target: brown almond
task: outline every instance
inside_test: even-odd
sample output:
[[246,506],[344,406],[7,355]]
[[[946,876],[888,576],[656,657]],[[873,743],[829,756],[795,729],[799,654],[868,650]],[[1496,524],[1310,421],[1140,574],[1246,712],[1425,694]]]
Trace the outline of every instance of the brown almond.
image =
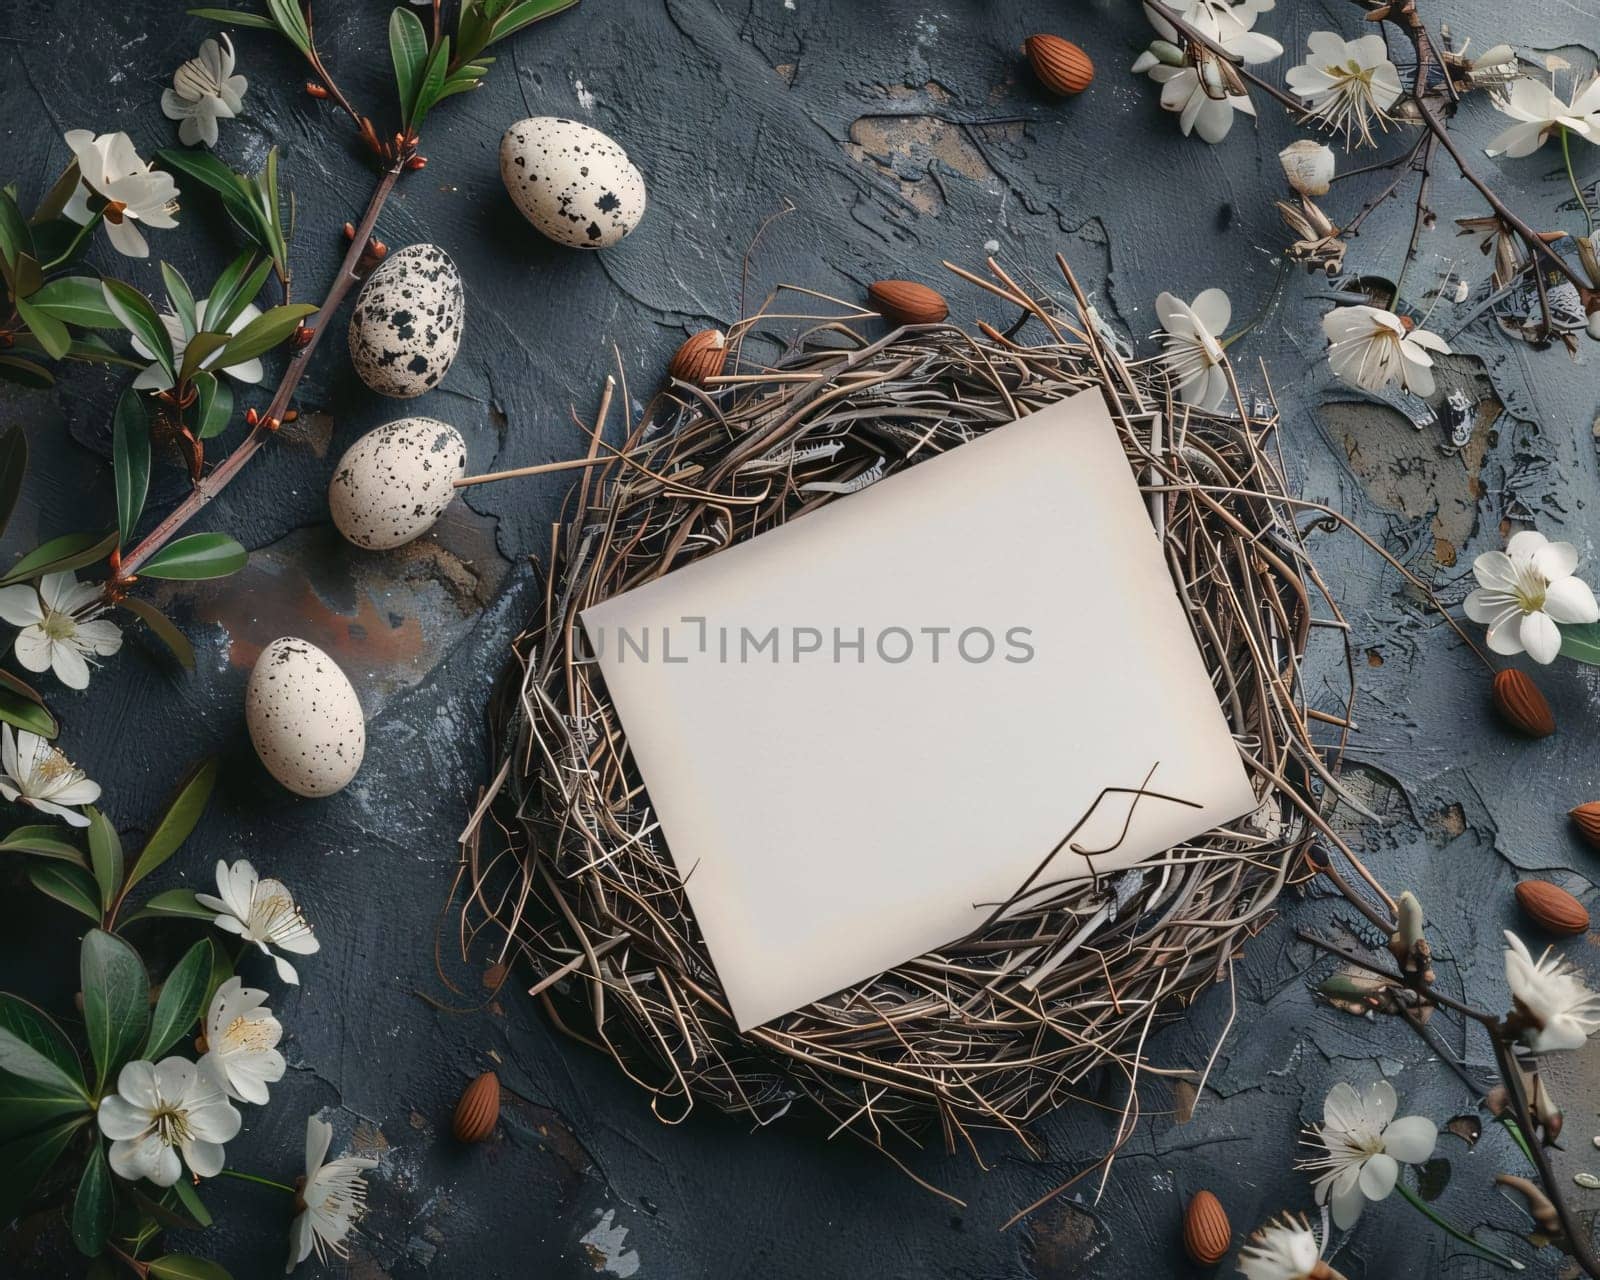
[[1507,724],[1518,732],[1533,738],[1542,738],[1554,734],[1556,727],[1555,718],[1549,704],[1532,679],[1520,670],[1507,668],[1494,676],[1492,696],[1495,707]]
[[1589,929],[1590,917],[1587,909],[1572,895],[1555,884],[1540,880],[1526,880],[1516,884],[1515,897],[1526,915],[1547,932],[1560,935],[1581,935]]
[[1591,801],[1580,805],[1569,811],[1569,816],[1586,842],[1596,849],[1600,849],[1600,801]]
[[1226,1212],[1217,1197],[1208,1190],[1202,1190],[1191,1199],[1186,1209],[1183,1221],[1183,1241],[1186,1252],[1195,1263],[1208,1266],[1216,1264],[1227,1254],[1231,1245],[1232,1231]]
[[721,374],[725,366],[728,348],[726,335],[719,329],[706,329],[691,335],[680,347],[669,364],[669,373],[674,379],[702,386],[711,378]]
[[932,289],[917,282],[901,280],[882,280],[869,285],[868,296],[871,306],[886,319],[897,325],[939,324],[949,315],[948,306],[942,296]]
[[1039,80],[1053,92],[1063,95],[1075,95],[1081,93],[1092,83],[1094,76],[1093,62],[1081,47],[1060,37],[1049,34],[1035,34],[1024,41],[1024,49]]
[[500,1086],[495,1072],[489,1071],[478,1076],[464,1091],[456,1107],[452,1124],[452,1133],[457,1140],[464,1143],[479,1143],[491,1136],[497,1123],[500,1106]]

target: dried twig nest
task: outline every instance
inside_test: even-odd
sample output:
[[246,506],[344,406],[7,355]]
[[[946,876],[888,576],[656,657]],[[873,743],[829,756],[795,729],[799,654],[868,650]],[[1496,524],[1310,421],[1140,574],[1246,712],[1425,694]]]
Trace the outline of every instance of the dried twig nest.
[[[982,323],[977,338],[953,324],[868,336],[882,321],[843,302],[798,335],[790,299],[731,328],[729,373],[701,388],[676,385],[630,426],[619,453],[593,444],[597,465],[572,489],[540,615],[515,644],[515,660],[492,711],[499,765],[463,840],[461,940],[484,960],[528,959],[534,991],[560,1029],[609,1053],[671,1122],[701,1103],[764,1125],[804,1101],[875,1146],[935,1120],[953,1148],[975,1128],[1004,1128],[1027,1142],[1030,1121],[1067,1101],[1098,1066],[1124,1075],[1132,1114],[1148,1030],[1227,973],[1241,943],[1265,924],[1321,821],[1315,796],[1334,781],[1312,736],[1313,719],[1347,727],[1348,712],[1308,711],[1297,677],[1314,617],[1339,618],[1307,556],[1272,442],[1276,409],[1238,396],[1224,412],[1200,413],[1174,402],[1163,364],[1128,360],[1099,330],[1069,274],[1075,313],[990,264],[994,280],[959,273],[1025,314],[1043,340],[1026,346]],[[862,477],[902,468],[1091,386],[1101,388],[1119,424],[1129,466],[1152,499],[1174,577],[1261,804],[1253,816],[1173,849],[1133,873],[1076,883],[979,933],[746,1034],[737,1033],[672,861],[659,837],[623,732],[595,667],[576,660],[579,609],[834,500]],[[746,350],[777,332],[791,336],[778,357],[759,365]]]

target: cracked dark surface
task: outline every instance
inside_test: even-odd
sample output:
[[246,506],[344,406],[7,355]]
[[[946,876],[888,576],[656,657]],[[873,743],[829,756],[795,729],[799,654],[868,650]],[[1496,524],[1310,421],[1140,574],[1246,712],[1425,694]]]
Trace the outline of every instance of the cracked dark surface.
[[[1105,1150],[1123,1097],[1115,1078],[1040,1126],[1045,1162],[992,1144],[989,1173],[937,1152],[908,1157],[916,1173],[968,1201],[963,1210],[928,1195],[873,1153],[786,1123],[755,1134],[708,1114],[669,1129],[608,1061],[556,1034],[512,983],[481,1011],[441,1013],[431,947],[469,797],[487,771],[480,707],[535,594],[527,556],[542,555],[564,481],[558,476],[474,489],[424,541],[386,555],[354,551],[331,530],[324,493],[335,459],[367,428],[417,412],[462,431],[474,472],[573,456],[617,344],[633,397],[643,400],[686,333],[728,322],[780,280],[854,298],[876,277],[927,279],[948,293],[956,318],[1009,324],[986,297],[941,277],[940,258],[977,266],[992,240],[1006,264],[1048,286],[1055,251],[1067,255],[1100,308],[1148,345],[1155,293],[1225,285],[1240,319],[1273,305],[1233,354],[1251,371],[1265,358],[1283,404],[1285,459],[1306,496],[1344,509],[1454,601],[1467,590],[1466,567],[1514,521],[1563,531],[1596,566],[1596,346],[1576,360],[1511,344],[1443,302],[1433,322],[1462,352],[1441,380],[1499,403],[1462,457],[1441,455],[1442,434],[1335,386],[1318,357],[1328,286],[1293,274],[1277,298],[1277,151],[1295,131],[1267,104],[1217,149],[1180,138],[1151,86],[1123,71],[1149,36],[1132,5],[814,0],[590,0],[513,42],[478,93],[450,101],[427,124],[427,170],[407,178],[378,227],[389,246],[437,242],[459,263],[469,300],[462,352],[441,387],[402,406],[367,393],[330,335],[297,399],[304,417],[213,506],[200,527],[228,529],[254,551],[248,571],[217,586],[161,590],[196,641],[200,670],[185,678],[137,636],[80,697],[51,689],[68,748],[106,788],[106,806],[125,829],[147,823],[187,761],[213,751],[225,761],[217,799],[166,882],[205,885],[215,858],[247,856],[294,887],[324,943],[293,990],[271,983],[290,1073],[229,1152],[232,1164],[274,1177],[294,1176],[308,1110],[335,1124],[337,1146],[382,1151],[368,1220],[347,1272],[358,1277],[1191,1276],[1178,1250],[1180,1204],[1202,1186],[1218,1193],[1240,1234],[1281,1209],[1311,1207],[1296,1140],[1334,1080],[1393,1079],[1405,1109],[1443,1120],[1472,1112],[1471,1097],[1401,1025],[1356,1020],[1312,1002],[1307,979],[1327,969],[1280,919],[1247,948],[1234,976],[1149,1045],[1153,1062],[1198,1068],[1238,1007],[1206,1087],[1151,1081],[1140,1126],[1096,1204],[1093,1178],[1005,1234],[999,1224]],[[1563,729],[1531,746],[1496,727],[1480,668],[1370,551],[1318,535],[1319,561],[1350,617],[1362,686],[1352,779],[1382,823],[1345,822],[1390,888],[1414,887],[1430,910],[1442,984],[1491,1004],[1501,1000],[1499,929],[1517,925],[1510,890],[1522,870],[1548,874],[1594,905],[1598,862],[1567,830],[1565,810],[1600,793],[1595,751],[1600,672],[1561,665],[1540,676]],[[158,93],[210,28],[174,4],[0,1],[0,113],[6,176],[36,194],[60,168],[64,128],[127,129],[144,154],[175,141]],[[298,200],[297,296],[318,295],[369,192],[370,174],[325,107],[298,91],[305,69],[265,34],[237,31],[241,70],[252,81],[242,120],[222,123],[221,156],[252,169],[275,141]],[[351,674],[368,716],[368,760],[349,791],[324,801],[298,801],[270,783],[243,734],[242,689],[255,652],[284,632],[321,645]],[[531,114],[573,116],[611,133],[646,175],[651,208],[635,235],[601,254],[573,253],[535,235],[502,190],[495,151],[507,124]],[[115,383],[89,374],[54,395],[0,391],[0,423],[26,422],[35,462],[7,553],[69,528],[79,510],[112,511],[107,442]],[[1492,1173],[1521,1167],[1503,1131],[1492,1125],[1475,1147],[1447,1133],[1426,1178],[1447,1211],[1554,1276],[1555,1258],[1515,1244],[1522,1209],[1493,1192]],[[1373,1207],[1334,1261],[1351,1278],[1488,1275],[1394,1200]],[[1429,0],[1427,10],[1480,50],[1506,37],[1588,67],[1594,2],[1519,10],[1512,30],[1490,0]],[[186,1247],[217,1256],[242,1280],[281,1274],[288,1207],[261,1188],[219,1182],[206,1192],[223,1225]],[[341,84],[372,112],[391,110],[381,5],[322,2],[317,25]],[[69,954],[78,928],[65,911],[28,897],[0,944],[6,983],[68,1008],[73,984],[43,962]],[[1600,1167],[1600,1072],[1595,1052],[1560,1063],[1555,1087],[1569,1114],[1561,1174]],[[1082,98],[1060,103],[1037,90],[1016,50],[1033,30],[1058,30],[1091,50],[1100,78]],[[1436,180],[1439,221],[1407,279],[1417,296],[1448,262],[1481,286],[1489,268],[1450,220],[1480,211],[1463,183]],[[198,194],[153,245],[201,288],[224,261],[230,233]],[[462,1086],[492,1065],[512,1093],[493,1144],[464,1150],[448,1139],[449,1113]],[[81,1274],[57,1219],[38,1215],[4,1237],[1,1270],[31,1277]],[[1555,159],[1481,165],[1539,226],[1571,200]],[[1351,261],[1393,277],[1410,228],[1408,205],[1389,204],[1368,220]],[[1259,22],[1294,54],[1312,28],[1358,26],[1348,5],[1282,3]],[[1321,891],[1283,904],[1288,920],[1371,940],[1358,917]],[[1498,126],[1481,102],[1464,110],[1461,136],[1478,147]],[[1486,1046],[1439,1018],[1438,1030],[1485,1076]],[[1311,698],[1328,702],[1341,677],[1325,652],[1312,664]],[[102,244],[97,261],[155,291],[155,265],[114,260]],[[152,511],[182,496],[179,468],[158,469]],[[798,210],[769,229],[741,282],[746,247],[786,197]],[[1563,948],[1599,979],[1600,955],[1582,938]],[[1329,208],[1352,210],[1366,192],[1336,190]],[[8,901],[31,892],[4,866]],[[1587,1219],[1600,1194],[1571,1190]]]

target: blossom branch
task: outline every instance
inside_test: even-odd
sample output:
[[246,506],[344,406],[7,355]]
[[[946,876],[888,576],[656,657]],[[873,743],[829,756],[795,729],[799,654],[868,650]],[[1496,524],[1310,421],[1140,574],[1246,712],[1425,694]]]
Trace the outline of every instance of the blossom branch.
[[363,255],[368,253],[371,236],[379,216],[410,156],[403,154],[395,158],[379,180],[334,281],[311,323],[302,331],[307,335],[287,366],[266,411],[257,420],[245,440],[213,472],[199,480],[185,499],[123,557],[107,588],[114,591],[124,589],[140,567],[225,488],[256,452],[276,433],[323,334],[351,288],[360,281]]
[[1522,1073],[1506,1023],[1498,1016],[1447,996],[1431,983],[1413,975],[1402,974],[1304,928],[1297,928],[1295,936],[1350,964],[1382,978],[1396,988],[1412,992],[1419,1001],[1450,1009],[1484,1027],[1495,1053],[1497,1065],[1512,1108],[1516,1125],[1530,1140],[1523,1145],[1534,1165],[1547,1197],[1553,1205],[1565,1237],[1564,1243],[1579,1266],[1592,1280],[1600,1280],[1600,1264],[1564,1198],[1560,1182],[1541,1143],[1535,1140],[1539,1130],[1532,1113]]
[[1244,66],[1241,59],[1216,40],[1202,32],[1162,0],[1140,0],[1144,5],[1163,19],[1189,43],[1202,47],[1226,62],[1241,79],[1270,96],[1291,111],[1304,116],[1304,106],[1291,94],[1252,72]]

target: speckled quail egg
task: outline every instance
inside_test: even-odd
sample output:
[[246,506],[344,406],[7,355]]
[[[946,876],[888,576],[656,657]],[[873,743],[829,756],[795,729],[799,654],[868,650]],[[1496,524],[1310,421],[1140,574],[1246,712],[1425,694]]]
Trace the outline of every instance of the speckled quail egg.
[[258,755],[271,775],[291,792],[308,797],[327,796],[344,788],[356,774],[364,756],[365,732],[362,709],[352,686],[338,665],[324,651],[302,639],[286,637],[272,641],[260,654],[248,682],[245,699],[247,728]]
[[465,475],[466,453],[463,437],[450,425],[428,417],[407,417],[376,428],[359,438],[340,459],[329,487],[329,503],[333,521],[347,540],[364,549],[381,550],[399,546],[419,536],[434,524],[454,496],[453,482]]
[[451,258],[435,244],[415,244],[390,255],[371,274],[358,296],[349,327],[349,353],[356,372],[371,389],[388,396],[405,399],[419,396],[439,383],[458,353],[464,326],[465,306],[461,277]]
[[518,208],[536,228],[555,241],[574,247],[597,249],[615,244],[636,228],[646,209],[645,181],[622,147],[603,133],[587,125],[556,117],[532,117],[510,126],[500,142],[500,164],[503,181]]

